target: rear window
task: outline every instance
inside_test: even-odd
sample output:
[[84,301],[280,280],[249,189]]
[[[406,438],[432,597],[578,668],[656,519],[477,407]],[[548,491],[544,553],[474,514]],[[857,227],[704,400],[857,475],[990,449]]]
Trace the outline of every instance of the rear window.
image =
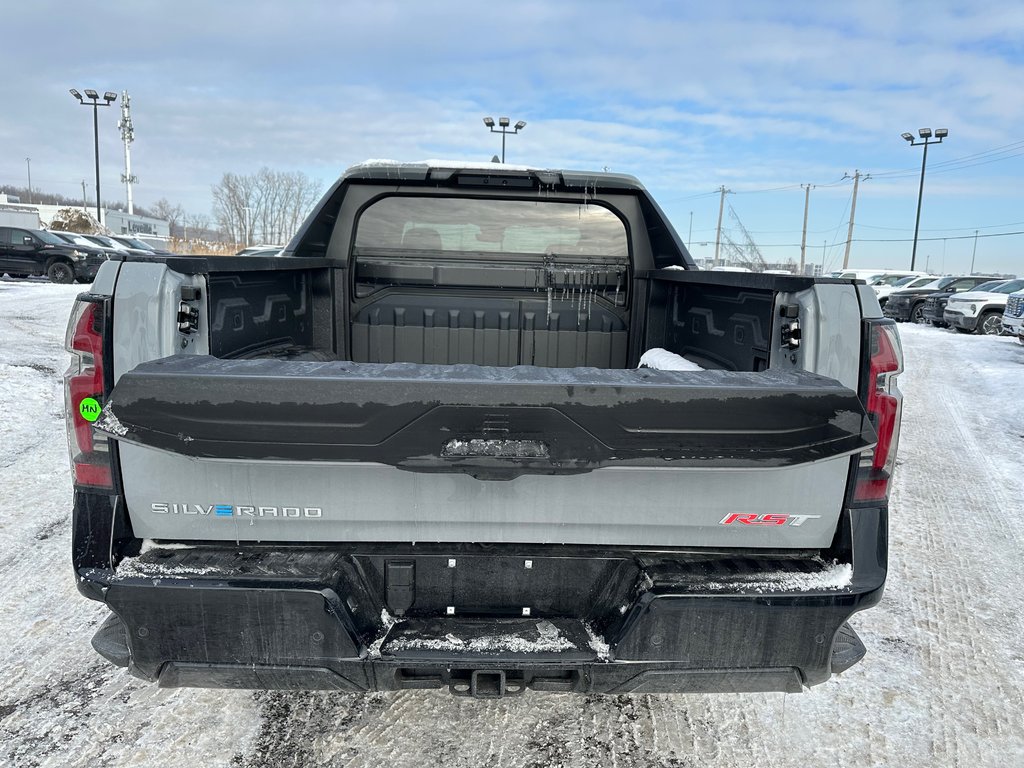
[[381,251],[422,252],[445,256],[472,255],[478,258],[495,258],[499,254],[604,256],[625,260],[628,254],[627,235],[623,222],[611,211],[599,205],[537,201],[448,198],[389,197],[375,202],[365,210],[358,221],[355,239],[355,255]]

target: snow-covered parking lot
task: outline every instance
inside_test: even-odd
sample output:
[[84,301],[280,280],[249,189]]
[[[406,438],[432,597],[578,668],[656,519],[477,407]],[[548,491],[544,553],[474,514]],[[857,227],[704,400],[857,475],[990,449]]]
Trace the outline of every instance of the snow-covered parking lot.
[[529,693],[513,699],[482,703],[432,691],[365,695],[163,690],[136,680],[96,656],[88,642],[106,610],[76,593],[69,564],[71,491],[62,408],[63,337],[66,319],[79,287],[0,279],[0,582],[5,596],[0,601],[0,765],[23,766],[524,766],[1024,766],[1024,460],[1024,346],[1009,338],[967,336],[920,326],[900,325],[908,369],[901,380],[905,404],[898,473],[892,500],[890,575],[884,602],[853,621],[868,649],[867,659],[846,673],[802,695],[781,694],[593,697]]

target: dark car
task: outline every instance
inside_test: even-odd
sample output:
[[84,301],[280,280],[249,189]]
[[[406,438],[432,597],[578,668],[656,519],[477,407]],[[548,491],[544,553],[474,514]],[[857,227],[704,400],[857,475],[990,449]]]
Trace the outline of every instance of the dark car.
[[49,232],[73,246],[90,254],[98,253],[106,259],[115,254],[116,250],[104,248],[90,240],[83,235],[78,233],[53,230]]
[[121,254],[130,254],[138,256],[152,256],[153,252],[149,249],[138,248],[126,246],[110,237],[102,235],[84,235],[87,239],[102,247]]
[[51,281],[58,283],[91,282],[102,263],[106,262],[106,256],[99,250],[91,252],[64,240],[49,231],[8,227],[0,227],[0,273],[6,273],[12,277],[24,277],[32,275],[47,275]]
[[113,235],[109,238],[131,249],[143,250],[155,254],[168,254],[172,252],[165,249],[156,247],[146,242],[139,239],[122,235]]
[[993,276],[949,276],[940,278],[933,283],[919,288],[895,292],[891,294],[883,310],[885,316],[900,321],[912,321],[920,323],[925,322],[924,311],[925,300],[933,296],[948,296],[952,294],[975,289],[979,285],[994,280]]
[[[945,293],[941,293],[930,296],[924,301],[923,308],[923,321],[931,324],[936,327],[948,327],[948,323],[943,318],[943,314],[951,294]],[[1005,282],[1000,280],[992,280],[981,284],[971,289],[973,291],[986,291]]]

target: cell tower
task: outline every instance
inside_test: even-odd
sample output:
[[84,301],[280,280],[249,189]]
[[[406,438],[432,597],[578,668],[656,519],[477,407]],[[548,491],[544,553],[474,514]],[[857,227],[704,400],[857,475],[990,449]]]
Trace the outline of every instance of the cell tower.
[[130,97],[127,91],[122,91],[121,118],[118,124],[124,145],[125,171],[121,176],[121,181],[126,184],[128,214],[134,215],[132,187],[139,179],[131,173],[130,156],[130,145],[134,140],[134,132],[130,112]]

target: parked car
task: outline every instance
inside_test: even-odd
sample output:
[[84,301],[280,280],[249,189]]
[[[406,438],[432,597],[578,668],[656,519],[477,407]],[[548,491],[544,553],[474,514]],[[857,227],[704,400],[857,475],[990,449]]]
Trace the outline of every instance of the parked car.
[[250,246],[243,249],[235,254],[237,256],[272,256],[282,251],[285,246],[281,245],[264,244],[260,245]]
[[1024,290],[1010,294],[1007,298],[1007,303],[1002,317],[1003,331],[1011,335],[1020,337],[1024,332]]
[[[923,306],[923,322],[930,323],[936,327],[948,327],[948,323],[943,316],[944,310],[952,294],[942,293],[933,295],[926,299]],[[986,291],[1006,281],[1003,280],[992,280],[975,287],[972,291]]]
[[68,243],[90,253],[97,252],[107,258],[116,253],[115,249],[110,249],[104,248],[88,239],[83,235],[78,233],[53,230],[48,230],[54,235]]
[[0,227],[0,274],[5,272],[12,277],[25,277],[33,275],[45,275],[55,283],[91,282],[106,257],[100,250],[87,251],[62,239],[49,231],[8,227]]
[[924,286],[939,279],[939,276],[929,275],[912,275],[900,277],[888,275],[877,278],[869,284],[873,289],[880,303],[883,307],[892,293],[898,290],[907,290]]
[[110,237],[101,235],[83,235],[84,237],[100,246],[113,250],[122,254],[130,254],[138,256],[143,256],[152,255],[151,250],[131,247],[126,246]]
[[869,285],[884,278],[898,279],[911,276],[927,276],[926,272],[915,271],[911,270],[899,270],[880,268],[872,269],[851,269],[835,271],[830,273],[830,277],[842,279],[856,279],[863,280]]
[[999,335],[1002,331],[1002,318],[1009,294],[1024,289],[1024,278],[1001,282],[983,291],[981,286],[977,289],[951,297],[948,302],[944,311],[944,320],[959,332],[966,333],[977,333],[987,335]]
[[111,235],[110,238],[128,248],[146,251],[156,254],[167,254],[172,252],[165,249],[156,247],[139,239],[122,235]]
[[947,276],[919,288],[897,291],[891,294],[883,310],[884,315],[901,322],[910,320],[920,323],[925,321],[923,310],[925,300],[931,296],[957,293],[971,290],[984,283],[996,279],[992,276]]

